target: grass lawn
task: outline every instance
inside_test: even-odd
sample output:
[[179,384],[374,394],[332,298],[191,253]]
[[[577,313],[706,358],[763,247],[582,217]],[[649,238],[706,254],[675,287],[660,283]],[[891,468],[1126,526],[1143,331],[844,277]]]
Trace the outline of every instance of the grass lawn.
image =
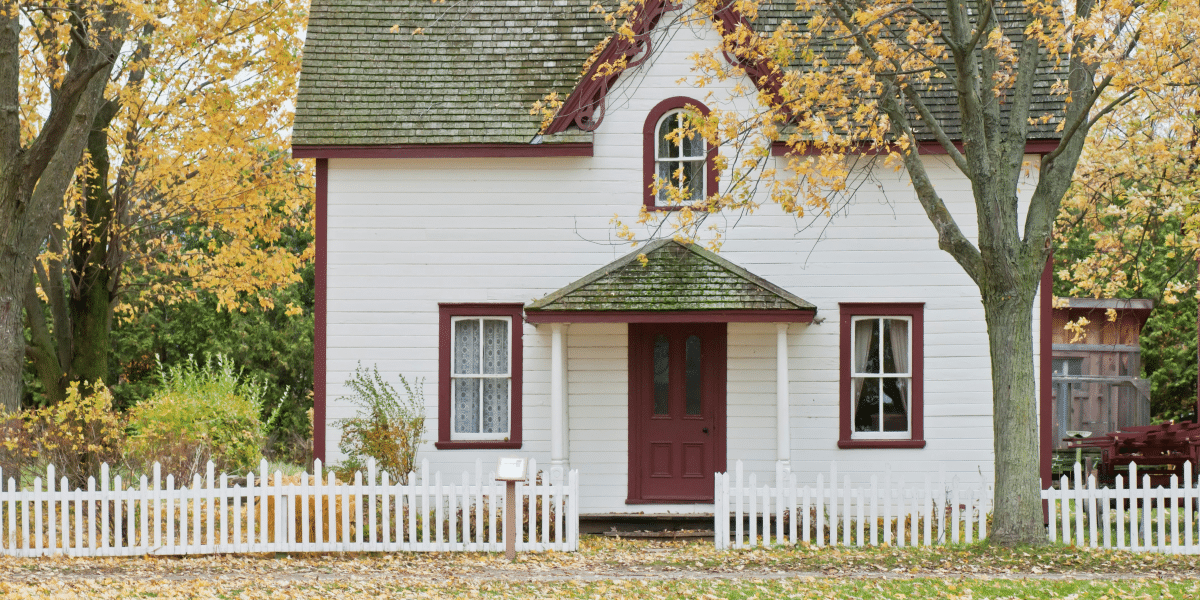
[[800,547],[717,552],[710,543],[634,541],[585,536],[579,553],[522,554],[514,564],[495,554],[368,554],[211,556],[182,558],[0,559],[0,598],[492,598],[508,600],[527,598],[598,598],[603,600],[677,598],[796,598],[981,599],[986,598],[1139,599],[1200,598],[1200,557],[1101,552],[1062,546],[1008,549],[979,544],[937,549],[887,548],[857,549]]

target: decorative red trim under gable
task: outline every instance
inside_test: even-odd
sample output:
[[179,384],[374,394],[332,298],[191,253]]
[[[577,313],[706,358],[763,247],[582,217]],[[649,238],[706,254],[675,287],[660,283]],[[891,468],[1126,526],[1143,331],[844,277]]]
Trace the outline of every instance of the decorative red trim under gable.
[[572,143],[514,144],[483,143],[467,144],[387,145],[295,145],[291,148],[293,158],[510,158],[537,157],[593,157],[593,145],[589,142]]
[[[656,211],[664,211],[679,210],[683,206],[657,206],[653,185],[656,173],[655,160],[657,137],[656,129],[658,122],[666,113],[676,109],[691,107],[704,116],[710,115],[710,109],[702,103],[693,99],[681,96],[677,96],[665,100],[656,105],[649,113],[644,124],[643,133],[643,201],[647,210]],[[708,148],[705,168],[707,194],[711,195],[717,193],[717,172],[714,164],[719,151],[715,145]]]
[[327,370],[326,338],[327,316],[327,243],[328,203],[327,199],[328,181],[328,159],[318,157],[315,168],[315,246],[314,285],[315,289],[314,308],[314,362],[313,385],[313,458],[326,461],[326,392]]
[[[1026,144],[1025,153],[1038,155],[1050,153],[1059,146],[1059,140],[1029,140]],[[944,155],[948,152],[940,143],[932,141],[918,143],[918,153],[924,155]],[[777,141],[772,144],[772,156],[785,156],[790,149],[784,141]],[[817,155],[823,153],[819,149],[810,147],[802,154],[808,156]],[[868,155],[877,155],[883,152],[879,150],[867,149],[865,147],[859,154]],[[964,148],[962,142],[954,142],[955,147],[960,151]]]
[[[839,361],[839,436],[838,447],[843,449],[862,448],[924,448],[926,444],[923,434],[923,363],[924,303],[839,303],[840,336]],[[883,440],[853,439],[851,404],[853,400],[850,374],[852,370],[850,351],[851,321],[853,316],[907,316],[912,318],[911,396],[910,400],[911,438],[904,440],[887,439]]]
[[[762,57],[752,60],[748,60],[725,51],[725,58],[732,64],[736,64],[742,68],[753,83],[760,94],[768,94],[772,97],[779,98],[782,85],[782,73],[770,59]],[[735,3],[731,2],[715,13],[718,29],[723,37],[728,36],[736,32],[739,26],[743,26],[746,30],[753,31],[752,23],[737,9]],[[785,111],[790,121],[794,117],[786,106]]]
[[634,35],[631,40],[615,33],[610,35],[605,46],[592,62],[543,133],[548,135],[562,132],[573,126],[583,131],[594,131],[603,119],[605,110],[604,101],[610,87],[625,70],[613,69],[611,73],[600,75],[599,70],[602,65],[612,66],[625,61],[625,69],[633,68],[643,63],[652,53],[651,33],[664,13],[679,6],[669,0],[645,0],[640,11],[629,20]]
[[817,311],[785,310],[722,310],[700,311],[526,311],[525,320],[531,324],[550,323],[811,323]]
[[[1040,288],[1040,310],[1039,353],[1040,357],[1039,376],[1040,465],[1040,474],[1044,489],[1048,489],[1052,484],[1051,466],[1054,443],[1053,404],[1052,398],[1053,354],[1053,254],[1052,252],[1041,275]],[[1043,501],[1044,519],[1049,517],[1047,501]]]
[[[438,441],[433,445],[440,450],[463,449],[519,449],[522,445],[523,356],[522,303],[439,303],[438,400]],[[451,383],[451,318],[456,316],[506,316],[512,319],[511,344],[510,431],[508,440],[482,440],[478,441],[452,440],[451,427],[451,404],[452,400]]]
[[[638,66],[648,59],[653,51],[650,34],[665,12],[679,8],[679,3],[662,0],[646,0],[640,13],[632,17],[630,25],[634,33],[632,41],[614,34],[578,82],[543,133],[550,134],[560,133],[573,125],[583,131],[594,131],[603,120],[606,95],[624,70]],[[751,62],[726,53],[729,62],[741,66],[759,91],[778,95],[781,85],[781,74],[766,57]],[[716,23],[723,36],[732,33],[740,24],[750,29],[751,23],[731,4],[715,13]],[[626,60],[625,68],[603,75],[599,74],[600,65],[614,65]]]

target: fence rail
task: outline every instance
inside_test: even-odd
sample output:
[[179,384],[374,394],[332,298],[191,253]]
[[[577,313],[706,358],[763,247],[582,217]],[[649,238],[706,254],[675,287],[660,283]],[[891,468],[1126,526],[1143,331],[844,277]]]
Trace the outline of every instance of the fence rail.
[[1139,487],[1136,463],[1130,463],[1128,485],[1123,475],[1117,475],[1113,488],[1099,488],[1093,474],[1084,479],[1080,464],[1075,464],[1073,481],[1064,475],[1060,481],[1060,488],[1044,490],[1041,497],[1048,502],[1048,539],[1083,546],[1168,553],[1200,554],[1200,534],[1197,530],[1197,505],[1200,501],[1200,489],[1193,474],[1193,465],[1188,461],[1184,466],[1181,481],[1177,475],[1171,475],[1169,488],[1150,486],[1150,475],[1144,474]]
[[[406,484],[393,483],[370,462],[366,475],[356,471],[353,483],[339,482],[316,461],[313,473],[286,478],[277,470],[271,479],[264,460],[258,476],[248,473],[244,484],[230,485],[229,475],[216,476],[210,462],[204,480],[197,473],[190,488],[176,484],[170,474],[163,480],[157,463],[151,476],[127,484],[103,466],[99,482],[90,477],[86,489],[70,490],[65,476],[56,484],[54,466],[48,467],[46,479],[36,478],[29,489],[17,491],[17,482],[10,476],[0,490],[0,555],[31,556],[62,554],[71,556],[170,555],[263,552],[428,551],[504,551],[505,486],[490,473],[484,479],[481,461],[476,462],[474,477],[463,471],[460,483],[431,472],[425,460],[419,473],[409,473]],[[516,485],[517,550],[578,550],[578,471],[557,472],[543,474],[544,480]],[[530,460],[529,473],[538,474],[536,461]]]
[[849,475],[844,475],[839,485],[836,462],[831,465],[828,482],[820,473],[813,487],[798,485],[796,473],[785,473],[777,465],[774,486],[758,484],[754,473],[744,479],[742,461],[737,461],[732,482],[730,473],[717,473],[715,478],[714,535],[717,548],[743,548],[757,546],[761,519],[763,545],[808,542],[818,546],[831,545],[859,546],[885,544],[900,546],[969,542],[987,537],[987,514],[992,491],[982,486],[966,487],[956,477],[947,483],[944,473],[936,481],[927,474],[922,485],[906,485],[903,480],[894,481],[889,473],[881,480],[875,475],[856,485]]

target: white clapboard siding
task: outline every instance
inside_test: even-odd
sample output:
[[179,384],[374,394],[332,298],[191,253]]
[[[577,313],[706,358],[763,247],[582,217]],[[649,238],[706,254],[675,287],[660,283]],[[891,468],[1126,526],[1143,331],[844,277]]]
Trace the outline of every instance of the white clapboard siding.
[[[668,97],[687,96],[712,108],[756,110],[755,99],[736,93],[735,86],[754,89],[748,80],[736,78],[695,89],[692,56],[720,46],[721,37],[711,24],[676,24],[681,28],[656,42],[654,58],[625,72],[607,96],[604,120],[593,134],[592,157],[365,159],[330,158],[328,162],[328,285],[325,371],[326,453],[336,461],[341,433],[336,421],[356,415],[344,384],[359,363],[424,381],[429,430],[437,432],[439,303],[525,303],[558,290],[635,249],[616,239],[613,215],[632,225],[639,240],[658,235],[653,224],[636,225],[643,202],[643,131],[650,111]],[[876,160],[854,178],[864,183],[838,201],[837,218],[789,216],[769,201],[722,234],[722,257],[818,306],[816,323],[792,325],[788,331],[791,465],[810,480],[833,459],[857,471],[891,460],[897,474],[911,481],[944,462],[948,475],[992,477],[991,379],[986,328],[978,289],[951,256],[938,248],[937,238],[905,175]],[[925,304],[924,448],[904,452],[903,462],[889,449],[839,450],[839,305],[844,302],[919,302]],[[581,493],[585,514],[627,513],[629,452],[627,325],[614,323],[572,324],[566,330],[565,437],[568,463],[588,474]],[[723,471],[742,459],[747,469],[769,473],[776,458],[776,331],[773,323],[741,323],[728,326],[727,464],[712,466]],[[522,452],[544,463],[551,458],[551,326],[523,324]],[[969,238],[975,236],[975,211],[970,184],[945,156],[928,155],[922,163]],[[432,437],[419,450],[444,472],[471,471],[476,458],[494,462],[505,450],[438,450]],[[708,504],[640,505],[648,514],[710,513]],[[1021,180],[1020,198],[1028,198],[1036,184],[1036,168]],[[782,157],[768,167],[786,169]]]
[[717,548],[742,548],[803,542],[821,546],[830,545],[859,546],[887,544],[895,546],[921,546],[965,542],[986,538],[991,490],[979,485],[972,487],[963,485],[956,476],[948,481],[944,473],[909,484],[902,479],[893,480],[889,469],[884,469],[884,476],[839,475],[836,463],[831,464],[827,480],[824,473],[818,474],[813,485],[801,485],[795,473],[786,473],[778,465],[774,485],[759,484],[755,473],[745,477],[741,461],[736,462],[734,473],[717,473],[715,480],[714,536]]
[[1099,488],[1094,476],[1083,477],[1081,465],[1075,463],[1073,480],[1063,475],[1059,489],[1047,489],[1042,492],[1042,499],[1047,501],[1049,517],[1048,535],[1050,540],[1083,547],[1104,548],[1179,554],[1200,554],[1200,537],[1197,530],[1197,506],[1200,501],[1200,490],[1190,461],[1184,464],[1181,481],[1178,475],[1171,475],[1169,487],[1151,487],[1149,475],[1144,474],[1139,483],[1137,463],[1130,463],[1127,480],[1123,474],[1117,476],[1113,487]]
[[[0,555],[21,556],[61,555],[73,556],[174,555],[263,552],[420,551],[472,551],[499,552],[504,550],[505,485],[483,471],[482,461],[476,461],[474,473],[463,472],[459,481],[430,472],[425,460],[419,473],[409,473],[406,485],[390,481],[387,473],[378,473],[373,459],[365,475],[356,471],[353,484],[340,483],[315,460],[313,475],[304,473],[285,483],[280,471],[269,475],[266,461],[261,462],[259,475],[247,474],[244,485],[229,485],[229,475],[216,476],[211,461],[204,478],[197,474],[190,484],[177,487],[171,475],[163,479],[156,463],[152,475],[127,484],[120,475],[110,478],[108,465],[102,466],[99,485],[90,477],[86,489],[69,490],[65,476],[56,485],[54,466],[48,466],[45,482],[37,476],[28,489],[19,490],[16,480],[10,477],[0,494]],[[516,484],[517,551],[578,550],[578,470],[571,470],[564,483],[561,472],[541,473],[545,480]],[[530,460],[529,471],[538,475],[536,461]],[[521,516],[528,509],[528,524]]]

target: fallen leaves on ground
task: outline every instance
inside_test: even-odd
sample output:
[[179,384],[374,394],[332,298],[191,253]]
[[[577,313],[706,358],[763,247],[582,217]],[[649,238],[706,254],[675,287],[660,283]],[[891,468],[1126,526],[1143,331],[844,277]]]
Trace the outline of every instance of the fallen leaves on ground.
[[943,548],[856,548],[799,546],[718,552],[710,542],[628,540],[588,536],[583,538],[579,553],[522,553],[513,564],[492,553],[360,553],[280,556],[269,555],[91,558],[0,558],[0,598],[130,598],[342,598],[602,598],[606,600],[653,598],[943,598],[947,599],[1046,598],[1110,600],[1200,598],[1200,557],[1087,550],[1066,546],[1002,548],[981,544]]

